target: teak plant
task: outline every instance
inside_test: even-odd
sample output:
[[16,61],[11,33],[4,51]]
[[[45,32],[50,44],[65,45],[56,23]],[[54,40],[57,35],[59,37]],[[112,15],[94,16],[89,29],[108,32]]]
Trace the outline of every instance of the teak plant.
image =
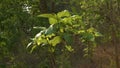
[[[38,47],[38,46],[43,47],[47,46],[46,50],[51,53],[54,53],[56,50],[58,45],[64,48],[60,49],[59,47],[58,50],[63,51],[67,51],[66,50],[70,52],[73,52],[74,50],[73,48],[75,44],[72,43],[74,42],[73,38],[77,35],[81,41],[79,41],[85,44],[85,49],[83,49],[85,53],[85,56],[90,57],[91,57],[91,55],[95,47],[96,47],[95,42],[95,38],[99,36],[101,36],[101,34],[93,27],[88,27],[87,28],[88,24],[82,21],[82,16],[76,15],[71,15],[69,11],[65,10],[61,12],[59,12],[56,14],[42,14],[37,16],[40,17],[48,18],[50,26],[48,28],[42,27],[38,27],[42,29],[44,30],[42,30],[32,39],[33,41],[29,43],[27,47],[32,47],[31,50],[32,53],[34,49]],[[53,68],[56,68],[54,67],[56,65],[54,65],[53,66]],[[92,46],[91,44],[92,42]],[[54,63],[56,62],[52,63],[55,64]]]

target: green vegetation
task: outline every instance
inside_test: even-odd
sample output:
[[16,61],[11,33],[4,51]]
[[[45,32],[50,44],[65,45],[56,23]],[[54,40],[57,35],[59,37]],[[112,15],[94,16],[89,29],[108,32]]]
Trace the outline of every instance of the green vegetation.
[[0,3],[0,68],[120,68],[120,49],[119,51],[120,45],[120,1],[118,0],[1,0]]

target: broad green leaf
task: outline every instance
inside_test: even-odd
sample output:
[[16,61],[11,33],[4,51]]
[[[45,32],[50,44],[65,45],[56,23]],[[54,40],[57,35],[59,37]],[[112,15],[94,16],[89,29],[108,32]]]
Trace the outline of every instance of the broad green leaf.
[[57,19],[53,18],[49,18],[49,22],[50,24],[54,24],[58,23]]
[[78,34],[85,33],[85,30],[80,30],[79,29]]
[[64,11],[57,13],[58,18],[65,17],[66,15],[66,17],[70,16],[70,15],[69,11],[65,10]]
[[57,23],[57,19],[55,14],[40,14],[42,15],[38,15],[38,17],[42,17],[47,18],[49,19],[49,23],[52,24],[53,24]]
[[89,41],[94,41],[95,39],[94,34],[87,32],[86,33],[82,33],[82,38]]
[[87,30],[88,32],[92,32],[96,31],[95,28],[92,27]]
[[55,34],[53,33],[51,34],[50,34],[45,37],[50,38],[51,38],[55,36]]
[[55,25],[49,25],[51,26],[47,29],[46,29],[45,33],[46,35],[54,33],[54,27],[53,26]]
[[45,30],[44,30],[40,31],[40,32],[36,34],[35,38],[42,36],[43,36],[44,33],[45,35]]
[[61,37],[59,36],[54,37],[51,41],[50,39],[49,43],[53,46],[55,46],[61,42]]
[[39,37],[40,35],[41,37],[41,32],[37,33],[39,34],[36,34],[35,38]]
[[102,36],[102,34],[98,32],[95,32],[95,36],[97,37]]
[[42,15],[38,15],[38,17],[50,18],[55,18],[55,14],[40,14]]
[[64,33],[63,37],[67,43],[67,44],[72,45],[73,41],[72,35],[68,33]]
[[76,19],[78,20],[83,18],[82,17],[78,15],[74,15],[72,16],[71,16],[73,20],[77,20]]
[[66,18],[62,19],[62,22],[66,24],[68,23],[72,23],[72,18],[70,17],[68,18]]
[[34,52],[32,51],[38,46],[34,45],[31,50],[30,53]]
[[64,31],[64,29],[62,28],[60,28],[60,32],[63,33]]
[[86,52],[88,51],[88,47],[87,47],[82,50]]
[[40,37],[37,39],[36,40],[37,45],[40,45],[41,44],[43,39]]
[[36,40],[37,45],[40,45],[44,43],[45,44],[47,44],[47,40],[43,38],[40,37],[37,39]]
[[65,45],[65,47],[68,51],[72,52],[74,49],[69,45]]
[[30,42],[27,46],[26,48],[30,47],[32,44],[32,42]]
[[95,39],[94,35],[90,33],[87,33],[86,35],[86,39],[90,41],[94,41]]

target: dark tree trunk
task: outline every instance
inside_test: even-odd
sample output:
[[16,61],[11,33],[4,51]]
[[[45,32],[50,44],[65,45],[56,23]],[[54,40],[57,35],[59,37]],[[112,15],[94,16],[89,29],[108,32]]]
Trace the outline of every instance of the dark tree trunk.
[[48,0],[40,0],[40,12],[43,13],[47,13],[48,12],[47,1]]
[[40,0],[40,6],[39,4],[40,8],[40,12],[43,13],[54,13],[55,11],[55,1],[53,0]]

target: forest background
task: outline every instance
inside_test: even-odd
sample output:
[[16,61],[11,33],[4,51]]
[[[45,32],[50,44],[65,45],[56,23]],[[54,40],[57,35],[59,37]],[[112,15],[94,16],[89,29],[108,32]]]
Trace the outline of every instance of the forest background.
[[0,68],[120,68],[120,49],[119,51],[120,45],[120,0],[0,0]]

